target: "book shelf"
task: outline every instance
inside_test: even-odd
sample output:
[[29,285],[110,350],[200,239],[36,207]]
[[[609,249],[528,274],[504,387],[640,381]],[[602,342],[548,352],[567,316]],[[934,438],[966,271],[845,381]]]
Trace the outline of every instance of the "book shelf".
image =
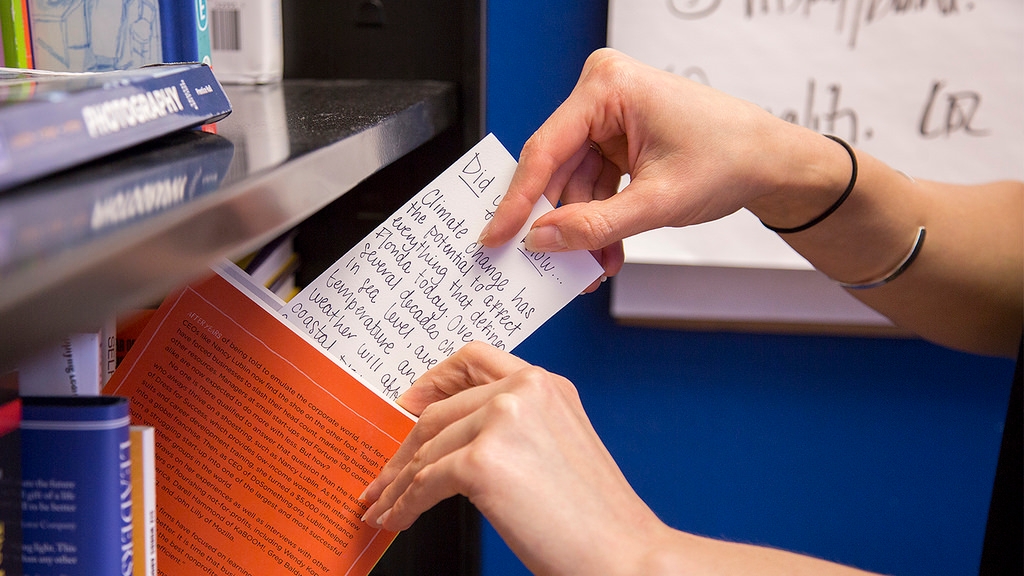
[[[265,86],[225,86],[234,111],[211,134],[195,131],[175,134],[60,175],[0,193],[0,376],[34,351],[76,331],[91,330],[118,311],[155,305],[170,291],[205,273],[209,265],[225,257],[240,257],[296,226],[295,248],[303,264],[296,274],[300,283],[315,276],[483,136],[484,4],[475,0],[444,0],[429,5],[349,1],[330,3],[283,0],[284,82]],[[454,497],[439,504],[397,538],[371,573],[375,576],[418,574],[479,575],[480,518],[466,498]],[[166,177],[191,169],[184,192],[168,201],[168,190],[157,190],[146,208],[121,205],[98,227],[93,225],[95,205],[135,189],[123,187],[162,170]]]
[[[116,311],[150,304],[224,257],[240,256],[308,218],[375,173],[444,132],[457,121],[455,86],[437,81],[288,80],[278,85],[260,87],[226,86],[235,111],[217,125],[218,135],[196,134],[166,138],[116,157],[0,194],[0,370],[8,370],[22,357],[70,332],[91,330]],[[213,190],[131,218],[100,231],[90,225],[94,201],[76,202],[76,183],[94,175],[102,188],[104,177],[114,178],[142,154],[158,155],[166,150],[167,162],[175,161],[189,145],[209,147],[209,154],[231,157],[229,166],[206,168],[224,175]],[[46,222],[27,222],[18,214],[46,211]],[[112,190],[96,192],[95,200],[118,193],[121,183],[111,179]]]

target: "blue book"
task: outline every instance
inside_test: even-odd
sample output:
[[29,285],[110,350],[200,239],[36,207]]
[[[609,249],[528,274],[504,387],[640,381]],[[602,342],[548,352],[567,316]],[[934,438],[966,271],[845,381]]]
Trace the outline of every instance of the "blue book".
[[155,65],[132,70],[77,74],[46,74],[29,70],[0,74],[0,189],[5,189],[130,147],[172,132],[214,122],[228,115],[232,109],[223,89],[208,66],[197,64],[184,65]]
[[22,471],[22,566],[25,574],[35,576],[88,576],[106,574],[130,574],[133,562],[129,422],[128,399],[111,396],[92,397],[23,397],[21,431]]
[[207,0],[159,0],[159,13],[161,36],[162,62],[172,63],[179,62],[198,62],[211,65],[211,43],[209,29],[209,17],[207,7]]
[[185,130],[134,147],[117,155],[23,185],[6,193],[0,201],[0,210],[4,215],[0,220],[0,245],[7,249],[0,251],[0,272],[25,266],[45,255],[90,241],[177,208],[218,189],[229,169],[234,155],[234,145],[226,138],[196,130]]

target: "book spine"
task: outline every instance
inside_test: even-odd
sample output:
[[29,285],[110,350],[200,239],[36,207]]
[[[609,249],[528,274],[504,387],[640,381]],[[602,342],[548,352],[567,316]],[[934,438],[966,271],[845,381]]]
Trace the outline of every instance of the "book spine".
[[159,4],[162,46],[164,62],[172,63],[179,62],[200,62],[208,65],[212,64],[207,4],[207,0],[160,0]]
[[120,365],[140,335],[156,312],[155,308],[143,308],[120,313],[117,319],[117,364]]
[[20,442],[21,402],[19,398],[12,398],[0,404],[0,574],[9,575],[23,574],[21,562],[22,541],[21,498],[21,457]]
[[[8,248],[0,253],[0,267],[29,262],[55,248],[101,237],[119,229],[181,206],[217,189],[229,169],[234,149],[230,141],[188,130],[163,138],[154,146],[143,145],[111,162],[100,163],[85,169],[71,171],[61,177],[23,186],[23,202],[12,202],[5,206],[6,226],[0,227],[0,245]],[[108,334],[107,371],[111,370]]]
[[134,569],[133,576],[157,576],[157,539],[156,479],[155,458],[155,428],[148,426],[130,426],[132,473],[132,494],[134,558]]
[[209,23],[209,15],[208,11],[207,0],[195,0],[195,4],[197,32],[197,61],[212,67],[212,50]]
[[61,343],[41,350],[18,366],[18,380],[20,394],[28,396],[98,396],[116,367],[116,319],[113,317],[99,329],[93,332],[74,333],[62,339]]
[[116,315],[111,315],[100,331],[100,391],[111,378],[116,368],[117,352],[117,328]]
[[28,0],[0,0],[0,36],[2,36],[4,60],[4,66],[18,68],[33,68],[34,65],[28,15]]
[[26,395],[40,396],[77,395],[77,375],[72,348],[71,336],[67,335],[58,343],[41,350],[19,364],[17,372],[19,388]]
[[131,471],[128,402],[125,398],[109,396],[79,398],[56,397],[24,397],[21,428],[22,474],[22,519],[23,539],[22,562],[25,572],[37,576],[112,574],[130,573],[133,561],[131,495]]
[[230,113],[230,105],[222,88],[207,66],[190,66],[175,70],[154,70],[151,76],[132,82],[68,94],[61,101],[35,101],[0,107],[0,125],[4,126],[0,139],[0,188],[6,188],[155,138],[174,131],[215,121]]

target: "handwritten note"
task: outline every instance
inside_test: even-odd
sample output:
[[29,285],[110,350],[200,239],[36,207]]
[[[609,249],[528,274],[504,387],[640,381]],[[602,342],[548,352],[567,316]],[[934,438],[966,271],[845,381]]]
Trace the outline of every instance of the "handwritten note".
[[396,398],[426,371],[470,341],[479,340],[510,351],[603,272],[589,252],[537,253],[526,251],[521,242],[532,221],[553,208],[543,197],[520,234],[506,245],[493,250],[475,242],[508,187],[517,163],[493,135],[489,135],[404,205],[288,303],[281,313],[318,344],[322,351],[340,359],[388,397]]

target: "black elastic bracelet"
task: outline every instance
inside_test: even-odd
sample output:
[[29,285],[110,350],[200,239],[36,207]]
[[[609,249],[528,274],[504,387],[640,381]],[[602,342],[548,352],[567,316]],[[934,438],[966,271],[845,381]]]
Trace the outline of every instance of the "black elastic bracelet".
[[853,150],[845,141],[838,137],[833,135],[823,135],[826,137],[838,143],[844,147],[849,154],[852,164],[852,171],[850,180],[848,185],[837,201],[817,217],[802,225],[790,228],[775,227],[762,222],[765,227],[774,232],[781,234],[793,233],[805,230],[819,223],[829,216],[843,204],[852,191],[855,186],[858,172],[858,166],[855,154]]

